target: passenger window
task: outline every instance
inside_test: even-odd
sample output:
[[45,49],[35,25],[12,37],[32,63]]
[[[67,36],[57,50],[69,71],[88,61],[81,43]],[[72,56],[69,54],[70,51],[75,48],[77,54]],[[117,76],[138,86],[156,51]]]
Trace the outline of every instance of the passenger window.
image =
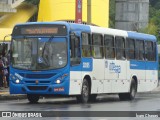
[[81,64],[80,63],[81,57],[80,48],[80,44],[79,37],[75,36],[76,35],[71,35],[70,44],[70,51],[71,65]]
[[91,57],[91,47],[90,34],[86,33],[82,33],[82,56],[85,57]]
[[125,41],[123,37],[117,37],[115,38],[116,52],[116,58],[119,60],[124,60],[125,58]]
[[155,61],[156,59],[156,53],[155,55],[156,51],[155,48],[156,50],[154,43],[150,41],[146,41],[145,44],[145,52],[146,60],[151,61]]
[[98,34],[93,34],[92,37],[92,56],[95,58],[100,59],[98,58],[103,58],[103,48],[102,44],[103,46],[102,41],[102,35]]
[[105,58],[110,59],[116,58],[115,57],[115,52],[114,41],[114,37],[113,36],[105,35],[104,38],[104,50]]
[[153,55],[152,53],[153,57],[152,55],[153,61],[156,61],[156,55],[157,49],[156,51],[157,47],[155,46],[157,46],[156,42],[153,42]]
[[142,40],[136,40],[136,47],[135,45],[136,49],[135,54],[137,60],[144,60],[145,59],[144,48],[144,41]]
[[135,40],[130,38],[127,38],[126,41],[126,49],[127,59],[135,59]]

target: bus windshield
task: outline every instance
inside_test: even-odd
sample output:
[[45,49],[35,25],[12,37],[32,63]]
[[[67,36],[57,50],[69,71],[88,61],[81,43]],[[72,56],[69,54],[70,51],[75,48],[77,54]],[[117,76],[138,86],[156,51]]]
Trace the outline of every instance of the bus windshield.
[[33,37],[35,38],[17,38],[12,40],[12,46],[11,63],[14,68],[29,70],[40,70],[57,69],[66,66],[67,62],[67,42],[66,38],[51,37],[41,38],[37,38]]

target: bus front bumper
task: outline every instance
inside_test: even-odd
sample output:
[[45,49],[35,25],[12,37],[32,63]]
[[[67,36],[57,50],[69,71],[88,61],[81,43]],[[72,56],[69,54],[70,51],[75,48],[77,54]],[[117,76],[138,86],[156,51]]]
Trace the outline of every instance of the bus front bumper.
[[53,94],[57,95],[55,94],[60,95],[68,95],[69,93],[69,85],[64,82],[60,84],[54,84],[38,85],[31,85],[21,84],[17,84],[13,82],[10,82],[10,94],[32,94],[47,95],[55,95]]

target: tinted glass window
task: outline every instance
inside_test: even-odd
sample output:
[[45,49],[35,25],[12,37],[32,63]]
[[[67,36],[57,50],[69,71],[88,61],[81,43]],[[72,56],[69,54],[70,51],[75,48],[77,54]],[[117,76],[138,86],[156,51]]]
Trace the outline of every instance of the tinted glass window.
[[127,38],[126,41],[126,49],[127,59],[135,59],[135,40],[133,39]]
[[145,44],[145,56],[147,61],[152,61],[156,60],[156,48],[155,43],[154,43],[150,41],[146,41]]
[[102,35],[98,34],[93,34],[92,37],[92,53],[94,58],[103,58],[103,47],[102,44],[103,46],[102,41]]
[[105,35],[104,38],[104,48],[105,58],[110,59],[111,58],[115,58],[115,54],[114,41],[114,37],[113,36]]
[[123,37],[117,37],[115,38],[116,52],[116,58],[122,60],[126,59],[125,58],[125,41]]
[[82,56],[85,57],[91,57],[91,47],[90,34],[86,33],[82,33]]

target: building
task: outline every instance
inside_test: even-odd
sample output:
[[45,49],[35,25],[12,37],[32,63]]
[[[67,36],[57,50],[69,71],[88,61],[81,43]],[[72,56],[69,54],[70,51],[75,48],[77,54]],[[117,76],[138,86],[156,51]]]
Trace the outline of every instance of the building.
[[25,0],[0,0],[0,43],[5,42],[9,42],[10,41],[10,37],[6,37],[6,40],[4,41],[4,37],[9,34],[11,34],[13,28],[15,24],[27,22],[34,14],[37,10],[38,9],[34,6],[30,4],[24,3],[22,2]]
[[[38,16],[38,21],[63,21],[74,22],[75,20],[75,12],[76,0],[41,0],[40,3],[39,11]],[[82,0],[82,22],[85,24],[90,24],[104,27],[108,27],[109,25],[109,0]]]
[[116,10],[115,14],[116,12],[115,19],[115,28],[120,29],[131,31],[137,31],[142,28],[144,28],[148,25],[149,15],[149,0],[116,0]]

